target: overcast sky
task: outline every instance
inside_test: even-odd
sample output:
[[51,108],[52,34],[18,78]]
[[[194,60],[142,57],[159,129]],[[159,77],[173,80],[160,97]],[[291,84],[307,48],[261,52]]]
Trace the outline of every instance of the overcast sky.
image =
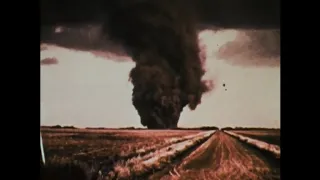
[[[43,116],[42,125],[73,125],[79,127],[125,127],[129,126],[142,127],[140,123],[140,119],[136,111],[131,102],[132,84],[128,82],[129,72],[134,65],[132,61],[116,62],[122,59],[113,58],[108,60],[104,57],[98,57],[89,52],[75,51],[57,47],[51,46],[41,52],[41,59],[55,57],[57,61],[53,63],[42,63],[41,68],[41,99]],[[219,59],[218,51],[221,46],[236,39],[238,32],[234,30],[226,30],[217,32],[208,31],[204,31],[199,35],[201,42],[207,46],[207,61],[206,68],[208,71],[204,78],[209,79],[214,79],[216,86],[213,91],[203,96],[202,102],[195,111],[190,111],[187,106],[182,113],[178,126],[188,127],[197,126],[217,126],[221,127],[232,126],[280,127],[280,68],[278,65],[272,66],[243,66],[231,64],[227,60]],[[225,88],[221,85],[225,83]]]

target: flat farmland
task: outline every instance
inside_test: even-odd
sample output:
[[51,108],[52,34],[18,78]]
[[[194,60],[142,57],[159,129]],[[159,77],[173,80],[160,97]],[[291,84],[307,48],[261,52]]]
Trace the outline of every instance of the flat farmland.
[[41,130],[43,141],[44,149],[47,161],[62,159],[90,160],[109,159],[114,159],[133,156],[154,150],[162,146],[170,143],[168,140],[198,133],[201,131],[193,130],[188,131],[178,130],[165,131],[147,130],[104,130],[70,129],[54,129],[46,128]]
[[168,179],[173,180],[177,179],[186,180],[202,179],[213,180],[241,180],[245,179],[256,180],[265,180],[280,179],[280,160],[274,158],[269,154],[240,141],[237,139],[221,131],[217,131],[211,138],[192,153],[185,158],[166,175],[162,174],[155,174],[150,178],[154,180],[159,179],[163,180]]
[[[238,139],[220,130],[214,131],[188,130],[97,130],[75,129],[51,129],[42,129],[42,133],[47,162],[42,174],[42,179],[50,180],[57,179],[97,180],[118,179],[135,179],[164,180],[213,179],[239,180],[246,179],[258,180],[269,179],[280,179],[280,159],[275,157],[271,154]],[[231,131],[247,137],[267,136],[271,134],[276,137],[277,132],[272,132],[240,130],[242,131]],[[72,166],[80,167],[80,169],[71,171],[71,166],[60,166],[66,162],[71,162]],[[86,177],[79,175],[84,169]]]
[[276,129],[277,130],[232,130],[232,132],[248,137],[262,141],[266,142],[267,143],[276,145],[280,146],[280,130]]

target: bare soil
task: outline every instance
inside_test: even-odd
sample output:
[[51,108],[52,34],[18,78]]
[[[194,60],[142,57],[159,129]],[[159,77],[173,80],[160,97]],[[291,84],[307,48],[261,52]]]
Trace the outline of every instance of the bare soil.
[[[136,156],[140,154],[136,152],[137,149],[155,147],[165,143],[169,138],[178,138],[184,136],[198,133],[198,130],[92,130],[81,130],[77,129],[69,130],[68,129],[62,130],[43,129],[42,131],[47,160],[50,166],[41,166],[44,179],[68,179],[88,179],[97,180],[97,174],[92,174],[88,176],[93,169],[98,170],[109,171],[102,168],[101,164],[106,164],[106,161],[115,162],[121,160],[122,155],[129,154]],[[167,163],[162,169],[147,174],[139,179],[162,180],[173,180],[177,179],[186,180],[192,179],[217,180],[257,180],[280,179],[280,159],[275,159],[270,153],[262,151],[254,147],[242,142],[231,136],[221,131],[217,131],[209,140],[193,148]],[[259,137],[280,136],[277,132],[247,131],[242,130],[239,134],[250,137],[255,136]],[[97,163],[99,167],[94,167],[93,162]],[[112,163],[106,167],[113,167]],[[86,178],[82,174],[88,174]]]
[[272,158],[267,152],[263,152],[244,143],[239,142],[238,140],[218,130],[208,141],[207,144],[199,148],[196,153],[192,153],[189,157],[185,158],[183,162],[177,167],[175,171],[171,171],[171,174],[164,175],[161,179],[178,179],[187,180],[191,179],[218,180],[257,180],[280,179],[280,161]]
[[272,144],[280,146],[280,131],[278,130],[272,130],[256,131],[252,131],[238,130],[236,131],[232,131],[232,132],[255,139],[266,142],[270,144]]
[[136,150],[147,149],[153,146],[158,146],[166,143],[166,140],[173,138],[177,138],[201,132],[196,130],[168,130],[164,131],[160,130],[98,130],[76,129],[42,129],[41,132],[43,137],[44,149],[47,161],[55,159],[71,159],[82,160],[84,161],[97,159],[116,158],[122,156],[126,156],[129,154],[135,154]]

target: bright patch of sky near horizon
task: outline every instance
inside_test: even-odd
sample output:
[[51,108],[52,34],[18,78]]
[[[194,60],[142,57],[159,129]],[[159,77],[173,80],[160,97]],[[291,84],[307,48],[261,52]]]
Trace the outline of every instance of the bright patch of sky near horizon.
[[[41,101],[44,113],[42,121],[42,125],[73,125],[79,127],[126,127],[130,126],[141,127],[140,118],[137,113],[131,102],[132,85],[128,80],[130,70],[134,67],[134,62],[118,62],[95,56],[88,52],[74,51],[57,47],[49,47],[48,49],[41,52],[41,58],[52,57],[56,57],[60,63],[53,65],[47,65],[41,66]],[[215,55],[220,46],[235,38],[237,31],[233,30],[226,30],[217,32],[207,31],[201,32],[199,36],[202,42],[207,46],[206,79],[214,79],[216,86],[214,90],[203,96],[202,102],[195,111],[191,111],[186,107],[182,113],[178,125],[183,127],[206,126],[216,126],[220,127],[233,126],[262,127],[267,127],[280,128],[280,67],[255,67],[230,65],[223,60],[217,59]],[[221,86],[224,82],[226,87]],[[112,58],[116,60],[117,56]]]

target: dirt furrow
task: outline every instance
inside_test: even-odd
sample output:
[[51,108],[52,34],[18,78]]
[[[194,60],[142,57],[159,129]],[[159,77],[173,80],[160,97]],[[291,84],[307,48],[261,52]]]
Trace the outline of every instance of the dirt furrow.
[[206,143],[208,144],[197,149],[197,153],[193,153],[188,157],[176,168],[176,172],[174,176],[171,174],[165,175],[160,179],[181,179],[186,180],[190,179],[231,180],[257,180],[280,179],[279,160],[273,159],[269,156],[245,143],[239,141],[235,138],[221,131],[217,131]]

